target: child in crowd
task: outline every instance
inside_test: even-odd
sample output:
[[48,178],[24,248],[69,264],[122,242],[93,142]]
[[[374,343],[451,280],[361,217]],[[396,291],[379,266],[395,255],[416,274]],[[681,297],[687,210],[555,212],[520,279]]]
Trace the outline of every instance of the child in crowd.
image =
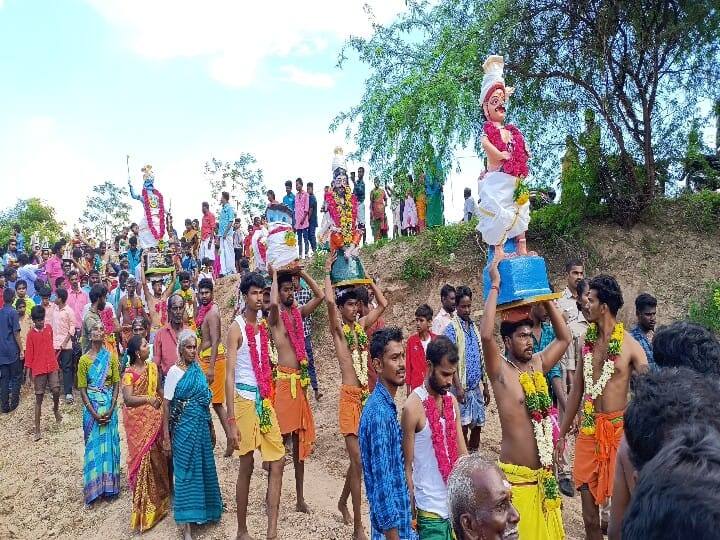
[[214,282],[213,269],[213,261],[206,257],[202,261],[202,265],[199,273],[197,277],[197,283],[203,279],[207,278]]
[[53,398],[53,409],[56,421],[60,422],[62,418],[59,411],[60,386],[59,375],[59,365],[54,351],[52,327],[45,323],[46,309],[41,305],[32,307],[31,316],[33,325],[27,336],[25,352],[25,368],[32,377],[36,399],[35,404],[34,427],[34,440],[37,441],[41,439],[40,424],[41,408],[46,388],[50,388]]
[[[24,364],[26,341],[31,325],[31,317],[27,312],[26,298],[18,300],[17,297],[13,304],[19,316],[20,332],[20,352],[21,364]],[[25,372],[23,369],[23,382],[25,382]]]
[[32,307],[36,306],[31,297],[27,297],[27,282],[22,279],[18,279],[15,285],[16,297],[14,306],[15,306],[17,310],[17,302],[23,300],[25,304],[26,308],[26,312],[29,317]]
[[406,346],[406,389],[408,397],[415,388],[422,385],[426,375],[427,363],[425,354],[429,343],[437,337],[431,332],[430,328],[432,324],[433,314],[432,308],[426,304],[422,304],[415,310],[416,333],[409,336]]
[[418,221],[417,209],[415,204],[415,200],[412,191],[408,189],[403,209],[402,228],[407,236],[415,235],[417,231]]

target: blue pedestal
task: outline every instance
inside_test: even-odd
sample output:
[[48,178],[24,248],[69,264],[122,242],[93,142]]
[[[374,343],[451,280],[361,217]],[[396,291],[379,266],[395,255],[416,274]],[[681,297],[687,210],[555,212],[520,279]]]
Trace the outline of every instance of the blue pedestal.
[[[498,268],[501,279],[500,289],[497,303],[500,310],[552,299],[561,296],[552,292],[549,285],[545,260],[538,256],[516,256],[502,260]],[[488,262],[483,271],[483,292],[485,299],[488,296],[491,284],[489,274],[489,268],[494,259],[494,249],[491,245],[488,251]],[[505,243],[504,250],[506,254],[516,253],[516,246],[514,238]]]
[[367,277],[361,260],[357,257],[351,257],[346,259],[343,248],[337,249],[337,260],[333,263],[330,274],[331,282],[335,287],[341,287],[353,285],[366,285],[371,283],[371,280]]

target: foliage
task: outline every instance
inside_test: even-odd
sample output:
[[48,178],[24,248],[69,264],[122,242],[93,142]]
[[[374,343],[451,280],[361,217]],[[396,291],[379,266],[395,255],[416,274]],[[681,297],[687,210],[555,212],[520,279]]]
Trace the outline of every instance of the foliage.
[[696,301],[691,303],[689,310],[689,319],[710,329],[717,334],[720,334],[720,281],[716,282],[708,283],[704,289],[702,296]]
[[325,277],[325,263],[329,254],[326,250],[321,250],[315,252],[307,268],[308,273],[318,282],[322,282]]
[[517,89],[510,113],[526,135],[533,152],[532,172],[536,178],[554,178],[557,165],[556,157],[564,134],[576,134],[583,110],[592,109],[606,130],[601,142],[618,159],[608,162],[603,177],[615,203],[627,209],[626,225],[637,219],[664,180],[658,177],[659,164],[682,160],[686,135],[698,100],[712,95],[719,80],[720,13],[714,0],[649,0],[645,2],[598,0],[439,0],[408,0],[406,12],[386,27],[375,23],[373,35],[368,38],[352,37],[346,44],[338,60],[341,67],[351,51],[371,68],[361,103],[336,116],[330,128],[346,125],[347,137],[354,136],[359,155],[369,155],[370,167],[389,178],[395,171],[423,167],[435,160],[448,167],[457,148],[472,145],[480,154],[479,132],[484,118],[478,101],[483,74],[481,64],[490,51],[505,55],[507,81]]
[[216,200],[222,191],[228,191],[232,197],[236,197],[238,213],[245,227],[251,222],[253,217],[262,214],[266,207],[265,203],[266,187],[264,181],[262,168],[254,166],[257,162],[255,157],[249,153],[241,153],[238,159],[234,161],[224,161],[213,158],[205,164],[205,176],[210,185],[212,197]]
[[477,224],[476,220],[431,228],[417,236],[409,237],[421,245],[411,251],[411,255],[403,262],[401,270],[401,278],[408,282],[422,281],[431,277],[435,263],[441,264],[451,262],[455,258],[455,253],[461,245],[469,236],[473,235]]
[[86,199],[84,206],[84,211],[79,221],[85,227],[90,230],[97,239],[108,241],[130,222],[130,212],[129,195],[128,190],[109,181],[93,186],[91,192]]
[[708,190],[704,190],[696,193],[685,193],[678,199],[681,204],[683,217],[686,224],[699,231],[708,233],[717,231],[720,224],[720,193],[714,192]]
[[[716,163],[720,163],[717,157],[713,156],[711,149],[706,146],[702,139],[698,123],[693,121],[692,127],[688,135],[688,141],[686,153],[683,164],[684,168],[684,173],[683,178],[687,183],[688,189],[698,190],[706,187],[709,189],[720,189],[720,170],[712,166],[711,159],[717,160]],[[716,108],[716,115],[720,116],[720,109]],[[720,118],[717,123],[720,127]]]
[[38,198],[29,198],[31,199],[18,200],[14,206],[0,212],[0,246],[5,247],[13,231],[13,225],[18,224],[26,240],[26,249],[28,249],[31,236],[37,232],[41,242],[46,236],[51,245],[62,236],[65,224],[57,220],[55,209]]

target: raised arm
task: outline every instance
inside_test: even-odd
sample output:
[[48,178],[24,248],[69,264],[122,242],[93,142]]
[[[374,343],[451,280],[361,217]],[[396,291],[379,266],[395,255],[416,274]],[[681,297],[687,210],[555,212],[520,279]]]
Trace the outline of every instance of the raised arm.
[[134,200],[142,201],[142,199],[140,195],[136,193],[131,182],[128,178],[128,183],[129,191],[131,198],[136,199]]
[[486,301],[480,329],[482,349],[487,373],[490,380],[496,379],[500,374],[502,369],[501,354],[494,336],[494,331],[495,319],[500,283],[500,278],[498,267],[501,257],[496,257],[489,270],[491,282],[491,287]]
[[279,291],[277,273],[273,266],[268,263],[268,269],[272,282],[270,292],[270,303],[268,321],[271,327],[276,326],[279,322],[280,318],[279,295]]
[[140,268],[140,277],[144,296],[147,302],[152,295],[152,294],[147,284],[147,281],[142,263],[142,260],[139,264]]
[[336,335],[342,335],[342,329],[339,321],[337,307],[335,301],[335,293],[330,278],[330,271],[332,264],[336,259],[336,255],[334,254],[326,259],[325,268],[325,300],[328,312],[329,325],[331,334]]
[[556,338],[540,353],[541,357],[543,372],[548,373],[557,363],[562,358],[570,344],[572,338],[570,330],[561,313],[553,301],[543,302],[550,319]]
[[162,294],[162,298],[165,300],[170,297],[175,285],[176,274],[176,270],[174,268],[170,275],[170,280],[168,284]]
[[313,293],[313,298],[300,308],[303,317],[307,317],[313,313],[321,304],[325,297],[325,293],[310,275],[303,269],[300,273],[300,277],[306,281]]
[[382,292],[375,282],[373,281],[370,286],[375,296],[378,305],[365,316],[361,318],[359,322],[363,328],[367,330],[369,328],[378,320],[387,307],[388,303]]

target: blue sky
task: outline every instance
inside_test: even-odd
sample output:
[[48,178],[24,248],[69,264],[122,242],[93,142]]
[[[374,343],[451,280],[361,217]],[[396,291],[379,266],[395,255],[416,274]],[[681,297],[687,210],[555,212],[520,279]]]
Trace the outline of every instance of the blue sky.
[[[336,69],[337,52],[349,34],[368,34],[370,27],[363,6],[368,0],[288,2],[244,2],[232,0],[0,0],[0,69],[4,76],[0,91],[0,174],[4,194],[2,207],[11,205],[16,198],[39,196],[50,202],[69,225],[76,222],[91,186],[107,179],[125,185],[127,178],[124,155],[131,155],[131,171],[136,187],[140,182],[139,168],[146,162],[154,165],[157,186],[171,202],[176,218],[198,215],[200,202],[210,196],[202,167],[208,158],[233,159],[241,152],[253,152],[264,171],[267,185],[281,193],[284,180],[299,176],[323,186],[328,180],[333,146],[340,144],[351,150],[342,133],[329,134],[328,125],[337,112],[359,102],[367,69],[357,61],[349,62],[342,71]],[[378,22],[387,22],[405,5],[403,0],[370,1]],[[460,218],[463,185],[454,186],[447,202]],[[474,172],[462,175],[475,192]],[[137,204],[132,215],[141,213]]]

